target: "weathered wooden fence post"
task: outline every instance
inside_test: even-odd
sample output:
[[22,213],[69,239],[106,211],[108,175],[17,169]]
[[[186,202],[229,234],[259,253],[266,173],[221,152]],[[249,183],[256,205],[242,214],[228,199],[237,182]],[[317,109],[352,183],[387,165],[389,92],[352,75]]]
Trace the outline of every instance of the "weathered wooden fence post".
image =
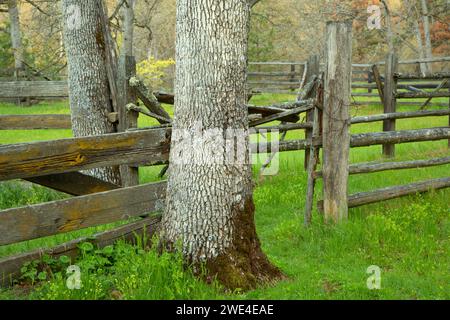
[[[384,113],[392,113],[396,112],[396,99],[397,81],[394,75],[398,68],[398,61],[397,56],[393,53],[389,53],[386,59],[385,72],[384,95]],[[383,155],[387,157],[395,157],[395,144],[383,144]],[[391,131],[395,131],[396,123],[396,119],[390,119],[388,120],[384,120],[383,125],[383,132]]]
[[[129,79],[136,76],[136,62],[133,53],[134,22],[135,16],[134,12],[135,0],[128,0],[123,9],[124,23],[123,41],[120,54],[117,79],[118,93],[118,132],[124,132],[131,128],[137,128],[138,124],[138,119],[139,113],[132,110],[127,110],[126,106],[130,103],[136,104],[137,100],[137,95],[134,88],[131,88]],[[138,167],[124,165],[120,167],[121,180],[123,187],[127,187],[134,186],[139,184],[139,171]]]
[[352,70],[352,21],[340,21],[338,22],[328,22],[326,38],[326,69],[324,89],[323,138],[323,177],[324,211],[326,221],[339,222],[348,218],[348,164],[350,145],[350,118],[349,111],[351,92]]
[[[370,69],[367,72],[368,82],[369,86],[374,82],[374,78],[373,73]],[[373,91],[371,87],[368,88],[368,93],[372,93],[372,91]]]
[[[130,87],[129,80],[132,77],[136,76],[136,65],[134,56],[122,55],[121,54],[118,69],[118,89],[119,93],[118,102],[118,132],[124,132],[131,128],[137,128],[138,114],[136,111],[128,111],[126,108],[127,104],[132,103],[136,103],[137,99],[134,90]],[[122,185],[125,187],[134,186],[139,184],[139,173],[138,167],[131,167],[123,164],[120,169]]]
[[293,84],[290,88],[290,92],[291,91],[295,90],[294,86],[296,83],[296,65],[294,64],[293,63],[290,67],[291,76],[290,77],[290,82],[294,83]]
[[[310,56],[305,67],[307,68],[306,79],[305,83],[307,84],[314,80],[314,77],[318,77],[320,72],[320,63],[319,56],[315,55]],[[307,170],[310,156],[310,151],[307,147],[305,150],[304,168]],[[311,123],[314,119],[314,109],[311,110],[306,113],[306,121]],[[317,87],[315,84],[314,87],[311,91],[306,97],[306,100],[316,96]],[[313,128],[305,130],[305,139],[307,140],[311,138],[313,133]]]

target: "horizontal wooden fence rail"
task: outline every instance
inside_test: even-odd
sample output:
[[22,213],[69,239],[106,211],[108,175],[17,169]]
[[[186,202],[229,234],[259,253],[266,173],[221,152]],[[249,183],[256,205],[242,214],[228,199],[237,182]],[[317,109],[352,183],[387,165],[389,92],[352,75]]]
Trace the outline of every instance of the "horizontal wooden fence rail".
[[[31,97],[38,98],[68,98],[69,94],[68,83],[65,79],[58,81],[0,81],[0,98],[27,98]],[[174,104],[174,98],[173,94],[162,92],[155,92],[154,94],[160,103]]]
[[422,117],[443,116],[450,115],[450,110],[425,110],[423,111],[401,112],[392,113],[378,114],[379,115],[361,116],[353,117],[351,120],[351,124],[355,124],[375,122],[382,121],[388,119],[400,119],[417,118]]
[[[371,105],[382,105],[382,103],[379,99],[377,100],[356,101],[352,101],[351,104],[356,106]],[[410,101],[397,101],[397,105],[414,107],[412,106],[422,106],[424,102],[419,102],[408,100]],[[435,103],[429,103],[426,105],[430,106],[443,107],[447,106],[447,104],[443,102],[441,103],[437,102]]]
[[436,73],[427,75],[417,74],[412,74],[394,73],[394,77],[399,80],[439,80],[443,79],[450,78],[450,73],[446,72],[447,73]]
[[[443,56],[441,57],[428,58],[418,59],[413,59],[401,60],[397,63],[400,64],[410,64],[427,63],[431,63],[446,62],[450,61],[450,56]],[[380,61],[373,64],[381,65],[385,65],[386,62],[384,61]],[[371,66],[370,64],[367,66]]]
[[303,122],[305,123],[300,123],[284,124],[276,126],[258,127],[256,127],[252,128],[250,132],[252,133],[271,132],[276,131],[283,132],[295,130],[306,129],[311,129],[313,126],[312,122]]
[[446,97],[450,97],[450,92],[397,92],[395,95],[396,98],[403,99],[408,99],[427,98],[435,98]]
[[[356,193],[348,196],[348,207],[353,208],[373,203],[389,200],[419,193],[424,193],[433,190],[437,190],[450,187],[450,177],[444,178],[430,180],[398,186],[389,187],[367,192]],[[323,212],[323,202],[322,200],[317,203],[318,211]]]
[[[387,143],[393,143],[398,144],[414,142],[418,142],[442,140],[450,138],[450,128],[434,128],[428,129],[409,130],[369,133],[355,134],[351,135],[350,144],[350,148],[359,147],[366,147],[374,145],[381,145]],[[286,141],[280,141],[276,146],[272,146],[272,143],[255,143],[251,144],[251,151],[254,153],[271,153],[273,149],[278,152],[283,152],[304,150],[312,145],[308,140],[288,140]],[[317,137],[312,139],[314,146],[318,147],[322,146],[322,137]]]
[[[438,166],[443,165],[450,164],[450,157],[444,157],[440,158],[435,158],[423,160],[417,160],[398,162],[392,162],[370,163],[361,163],[353,164],[349,166],[349,175],[373,173],[392,170],[398,170],[413,169],[429,167]],[[323,174],[321,171],[315,172],[315,178],[321,178]]]
[[248,72],[248,76],[258,76],[277,77],[285,77],[296,76],[300,76],[303,74],[300,72]]
[[41,204],[0,211],[0,246],[72,231],[141,216],[156,211],[160,210],[164,207],[166,183],[161,182],[120,189]]
[[290,86],[295,88],[296,89],[300,88],[299,87],[299,85],[298,80],[290,81],[263,81],[265,80],[258,81],[254,80],[256,81],[248,81],[248,84],[252,85],[255,84],[269,85],[284,86]]
[[68,97],[68,86],[67,81],[12,81],[8,82],[0,82],[0,98],[25,98],[29,97],[44,98],[64,98]]
[[[379,95],[375,93],[371,93],[357,92],[353,92],[350,94],[354,97],[378,97]],[[379,104],[379,101],[372,101],[374,102],[378,102]]]
[[249,62],[249,65],[306,65],[306,63],[305,61],[297,62],[286,62],[278,61],[274,61],[272,62]]
[[[407,89],[411,90],[412,88],[419,89],[436,89],[437,86],[439,86],[439,83],[410,83],[406,84],[399,84],[397,85],[397,89]],[[370,89],[374,90],[378,88],[376,84],[367,84],[355,83],[351,85],[353,89]],[[442,88],[448,88],[449,84],[448,83],[443,86],[440,87]]]
[[41,259],[45,255],[57,259],[61,256],[68,256],[73,261],[79,253],[79,244],[86,242],[90,242],[99,248],[103,248],[114,243],[119,240],[123,240],[128,242],[135,243],[138,237],[144,238],[151,240],[156,231],[161,219],[161,215],[156,215],[150,217],[105,231],[94,235],[90,237],[82,237],[56,246],[52,248],[44,249],[38,249],[30,252],[18,254],[6,258],[0,259],[0,287],[7,287],[13,285],[15,280],[19,278],[22,274],[20,270],[25,263]]
[[[450,62],[450,56],[441,56],[443,57],[438,57],[418,59],[412,59],[400,60],[398,64],[412,64],[425,63]],[[249,65],[289,65],[293,64],[300,65],[306,65],[306,60],[301,62],[250,62]],[[369,68],[375,64],[380,65],[384,65],[386,61],[379,61],[372,63],[353,63],[352,66],[354,68]],[[323,63],[320,64],[323,66]]]
[[125,164],[156,163],[168,160],[170,144],[170,129],[150,129],[146,130],[86,137],[10,145],[0,145],[0,181],[19,178],[28,178],[53,174],[78,171],[100,167],[112,166]]
[[118,189],[120,186],[110,183],[92,176],[83,174],[78,172],[68,172],[64,173],[28,178],[24,180],[43,186],[47,187],[60,192],[75,196],[85,195]]
[[22,130],[45,129],[71,129],[71,119],[70,115],[62,114],[43,114],[41,115],[0,115],[0,130]]
[[434,128],[430,129],[407,130],[399,131],[391,131],[385,132],[369,133],[355,134],[351,136],[351,147],[364,147],[368,146],[384,144],[388,143],[393,144],[397,144],[414,142],[431,141],[441,140],[450,138],[450,128]]
[[250,122],[250,127],[251,127],[271,122],[276,120],[280,120],[293,115],[298,116],[299,113],[303,113],[308,111],[312,109],[314,105],[309,105],[305,106],[297,107],[293,109],[287,110],[281,113],[275,114],[265,117],[261,119]]
[[353,164],[349,166],[349,175],[359,174],[372,173],[385,171],[392,170],[397,170],[412,169],[430,167],[443,165],[450,164],[450,157],[443,157],[441,158],[435,158],[424,160],[417,160],[398,162],[372,163],[365,163]]

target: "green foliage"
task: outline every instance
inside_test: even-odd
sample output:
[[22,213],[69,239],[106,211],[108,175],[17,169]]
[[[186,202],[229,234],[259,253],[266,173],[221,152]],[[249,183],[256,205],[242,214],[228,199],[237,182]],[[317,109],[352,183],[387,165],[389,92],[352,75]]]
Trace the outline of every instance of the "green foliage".
[[69,275],[62,269],[53,269],[49,276],[49,280],[45,281],[48,274],[37,274],[33,271],[33,279],[45,280],[28,298],[33,299],[137,299],[206,299],[215,296],[219,297],[220,287],[215,283],[208,285],[194,276],[190,269],[185,266],[181,255],[177,253],[159,253],[154,249],[148,250],[141,246],[134,246],[120,242],[113,246],[108,246],[102,249],[96,249],[91,243],[83,243],[79,247],[82,252],[80,259],[73,263],[81,269],[81,289],[69,289],[66,283]]
[[[2,30],[0,30],[0,77],[11,77],[14,73],[14,56],[12,48],[10,33],[10,25],[8,21],[4,25]],[[27,50],[29,41],[25,38],[22,39],[23,47],[25,48],[24,53],[24,59],[26,63],[30,65],[34,65],[35,59],[34,53]]]

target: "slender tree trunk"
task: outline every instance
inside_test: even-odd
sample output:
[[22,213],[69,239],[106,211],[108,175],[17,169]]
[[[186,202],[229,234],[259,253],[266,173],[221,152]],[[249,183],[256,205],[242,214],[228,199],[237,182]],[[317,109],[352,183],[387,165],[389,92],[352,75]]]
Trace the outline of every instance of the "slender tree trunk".
[[[62,0],[65,46],[68,64],[70,106],[71,110],[72,128],[75,137],[112,133],[116,131],[114,125],[109,122],[107,116],[112,111],[111,94],[108,81],[106,52],[103,11],[101,2],[96,0],[86,0],[82,2],[75,0]],[[101,168],[90,170],[90,174],[109,182],[120,184],[119,168]]]
[[[177,18],[175,107],[166,208],[162,223],[161,235],[165,244],[172,248],[176,243],[180,244],[186,260],[196,266],[204,262],[209,275],[214,276],[227,288],[253,289],[258,283],[270,281],[281,277],[280,271],[271,264],[260,248],[260,243],[255,230],[252,175],[248,147],[249,143],[245,85],[246,79],[248,34],[250,5],[246,1],[238,0],[216,1],[204,0],[178,0],[177,5]],[[229,135],[227,142],[238,142],[231,149],[238,152],[236,156],[230,157],[221,138]]]
[[[422,8],[424,32],[425,40],[425,48],[426,58],[432,58],[432,46],[431,42],[430,25],[429,15],[428,8],[426,0],[421,0],[421,4]],[[427,63],[427,68],[429,73],[432,73],[432,67],[431,63]]]
[[17,0],[9,0],[8,5],[8,9],[10,20],[10,31],[13,53],[14,53],[15,67],[15,77],[19,78],[24,69],[24,54],[20,27],[19,12],[17,4]]
[[[424,59],[425,58],[425,54],[424,49],[422,37],[420,30],[419,24],[417,20],[414,21],[414,26],[415,30],[416,38],[418,46],[419,57],[420,59]],[[425,75],[428,73],[427,69],[427,65],[423,63],[420,63],[420,70],[423,75]]]
[[390,53],[395,53],[394,36],[392,28],[392,24],[391,13],[389,7],[386,2],[387,1],[382,0],[383,5],[385,10],[386,20],[386,34],[388,45],[389,54]]
[[123,41],[121,50],[121,54],[127,56],[133,56],[133,48],[134,26],[134,17],[135,19],[134,11],[136,0],[126,0],[123,6],[123,20],[124,24]]

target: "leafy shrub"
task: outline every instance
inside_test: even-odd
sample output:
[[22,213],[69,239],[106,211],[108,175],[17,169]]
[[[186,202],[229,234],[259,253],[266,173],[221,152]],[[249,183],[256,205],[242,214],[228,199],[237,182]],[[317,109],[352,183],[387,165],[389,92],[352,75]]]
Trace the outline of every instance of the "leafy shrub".
[[144,79],[144,83],[150,87],[150,88],[155,89],[159,88],[163,83],[163,79],[166,73],[165,72],[169,67],[175,64],[175,62],[173,59],[163,60],[158,60],[151,56],[148,59],[144,60],[137,64],[137,75]]

